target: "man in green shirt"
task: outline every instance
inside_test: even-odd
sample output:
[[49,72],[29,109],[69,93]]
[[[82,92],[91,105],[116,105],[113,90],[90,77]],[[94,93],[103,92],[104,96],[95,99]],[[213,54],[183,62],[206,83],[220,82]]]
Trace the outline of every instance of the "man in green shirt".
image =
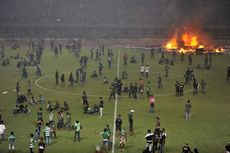
[[149,80],[146,86],[146,91],[147,97],[150,97],[151,93],[151,86]]
[[104,131],[100,133],[102,136],[102,149],[106,151],[107,153],[108,149],[108,144],[110,135],[109,132],[105,127],[104,130]]
[[81,125],[79,121],[77,119],[76,122],[74,124],[75,134],[74,138],[74,142],[76,141],[76,137],[77,139],[80,143],[80,135]]
[[133,116],[134,110],[130,110],[129,114],[128,114],[129,128],[130,135],[133,135]]
[[9,138],[8,136],[9,144],[9,151],[14,150],[15,149],[14,145],[15,139],[14,132],[11,132]]

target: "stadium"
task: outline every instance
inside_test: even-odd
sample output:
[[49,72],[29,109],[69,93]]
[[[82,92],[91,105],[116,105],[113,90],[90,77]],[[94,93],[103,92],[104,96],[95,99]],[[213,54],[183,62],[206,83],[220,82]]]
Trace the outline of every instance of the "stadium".
[[0,5],[0,117],[0,153],[12,152],[17,153],[75,153],[179,153],[230,153],[230,117],[227,112],[229,111],[230,75],[230,0],[224,0],[96,0],[21,0],[1,0]]

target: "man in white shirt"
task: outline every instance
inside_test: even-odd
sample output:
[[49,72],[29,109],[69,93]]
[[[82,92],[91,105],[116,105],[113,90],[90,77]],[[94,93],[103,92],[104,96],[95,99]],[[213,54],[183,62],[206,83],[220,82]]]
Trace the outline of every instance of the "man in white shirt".
[[142,66],[140,66],[140,74],[142,78],[144,75],[145,68],[142,64]]
[[147,79],[149,75],[149,68],[150,70],[149,65],[146,65],[145,68],[145,75]]
[[4,120],[0,121],[0,144],[5,138],[5,133],[6,129],[3,121]]

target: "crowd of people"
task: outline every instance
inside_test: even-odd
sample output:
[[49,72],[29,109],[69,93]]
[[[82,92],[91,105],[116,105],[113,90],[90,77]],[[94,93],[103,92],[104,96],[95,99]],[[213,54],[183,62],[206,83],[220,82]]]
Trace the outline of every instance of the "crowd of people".
[[[72,123],[72,119],[69,102],[66,99],[61,106],[58,100],[53,103],[42,95],[39,95],[37,99],[35,98],[37,93],[32,93],[32,86],[29,79],[26,86],[26,90],[21,88],[20,82],[16,82],[16,104],[13,110],[13,114],[17,114],[22,113],[27,114],[34,113],[28,108],[38,104],[39,108],[37,112],[37,118],[34,123],[34,133],[30,133],[29,144],[29,149],[30,153],[33,153],[36,142],[38,146],[39,153],[43,153],[46,147],[52,144],[57,137],[57,130],[63,130],[74,131],[73,141],[81,142],[81,131],[83,127],[80,121],[76,119],[75,123]],[[150,73],[150,66],[145,63],[146,52],[141,52],[140,57],[140,67],[138,81],[133,81],[128,85],[123,85],[123,81],[127,83],[128,79],[128,73],[123,69],[121,77],[118,76],[112,81],[107,80],[103,71],[104,66],[101,59],[105,56],[105,47],[103,45],[95,49],[93,48],[90,49],[90,57],[84,56],[80,57],[81,47],[82,46],[80,41],[74,41],[68,43],[66,47],[72,54],[73,51],[77,58],[80,58],[79,62],[80,66],[76,71],[75,75],[71,72],[67,80],[69,83],[68,87],[73,87],[78,84],[82,84],[86,83],[87,68],[88,62],[92,60],[98,62],[98,71],[94,70],[91,76],[92,79],[103,76],[104,84],[110,84],[110,92],[108,97],[108,101],[114,100],[122,94],[127,94],[127,98],[133,98],[136,102],[139,95],[142,96],[145,91],[149,104],[149,113],[155,113],[156,105],[156,98],[153,93],[151,82],[149,81]],[[29,44],[31,50],[27,53],[26,57],[19,58],[17,64],[17,71],[19,75],[21,73],[22,79],[30,78],[28,71],[28,67],[33,66],[35,67],[35,73],[38,78],[43,74],[40,66],[42,55],[44,48],[44,40],[42,39],[36,42],[32,40]],[[166,129],[160,126],[160,118],[156,116],[156,124],[154,129],[147,129],[147,133],[145,136],[146,146],[144,148],[143,153],[164,153],[166,140],[167,138]],[[184,78],[184,81],[176,81],[175,86],[176,93],[175,94],[177,97],[184,96],[184,87],[188,86],[192,83],[194,96],[198,95],[198,87],[201,86],[201,92],[204,96],[206,92],[206,81],[202,78],[200,83],[199,83],[194,71],[190,66],[185,72],[185,74],[181,80]],[[126,149],[125,145],[128,138],[128,132],[131,138],[135,134],[134,129],[134,111],[132,108],[128,113],[128,122],[129,128],[127,131],[123,125],[122,114],[118,115],[115,121],[116,136],[119,137],[119,148],[121,151]],[[103,118],[103,110],[106,104],[101,96],[98,97],[97,103],[91,104],[91,107],[86,91],[83,91],[82,97],[82,103],[83,113],[88,114],[96,114],[99,118]],[[108,123],[103,129],[102,132],[98,132],[102,137],[102,145],[96,147],[96,153],[107,152],[112,149],[112,132]],[[173,66],[176,59],[176,55],[174,51],[171,59],[166,58],[162,51],[159,64],[165,64],[164,71],[165,73],[164,77],[166,78],[170,77],[169,72],[171,66]],[[66,79],[63,71],[60,75],[59,70],[56,70],[54,75],[55,79],[55,84],[65,86]],[[1,113],[0,115],[0,141],[1,143],[6,140],[6,128]],[[56,57],[62,54],[62,44],[55,45],[54,41],[50,41],[50,47]],[[191,118],[191,113],[192,105],[189,99],[184,107],[185,118],[188,122]],[[9,145],[9,150],[15,150],[15,137],[18,135],[12,131],[8,137]],[[114,54],[112,49],[108,47],[107,56],[108,68],[112,68],[113,58]],[[158,74],[156,78],[156,86],[159,91],[163,88],[162,75]],[[192,152],[187,142],[182,148],[182,153],[190,153]],[[129,58],[127,53],[124,53],[123,58],[123,65],[127,67]],[[44,113],[42,107],[45,103],[48,117],[44,117]],[[132,55],[130,63],[138,63],[136,57]],[[151,58],[154,59],[155,57],[154,49],[151,49]],[[230,69],[228,66],[227,76],[226,80],[228,81],[230,74]],[[192,65],[192,56],[189,54],[189,65]],[[3,56],[4,48],[0,49],[0,55]],[[181,62],[184,62],[184,54],[181,57]],[[198,153],[198,149],[194,148],[194,153]],[[207,56],[205,56],[205,63],[207,66]],[[229,151],[229,145],[226,146],[226,151]],[[55,112],[57,114],[57,118],[53,117]],[[28,94],[24,94],[25,90]]]

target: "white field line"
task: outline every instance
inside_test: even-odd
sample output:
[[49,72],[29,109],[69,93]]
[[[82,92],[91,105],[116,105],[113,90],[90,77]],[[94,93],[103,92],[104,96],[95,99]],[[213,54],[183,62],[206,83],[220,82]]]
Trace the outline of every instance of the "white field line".
[[[112,149],[112,153],[116,152],[115,151],[115,137],[117,136],[115,134],[116,130],[115,132],[116,129],[115,124],[117,113],[117,108],[118,96],[116,93],[114,108],[114,113],[113,128],[113,134]],[[120,49],[118,53],[117,69],[117,77],[119,77],[119,73],[120,59]]]
[[[39,84],[39,80],[40,81],[42,80],[50,77],[54,75],[47,75],[45,76],[44,76],[40,78],[35,81],[35,85],[39,88],[43,90],[49,91],[55,94],[63,94],[75,96],[81,96],[81,94],[79,93],[74,93],[62,91],[55,90],[44,87]],[[174,93],[167,93],[163,94],[155,94],[154,96],[158,97],[165,96],[171,96],[176,94]],[[99,95],[89,94],[86,96],[93,97],[104,97],[108,98],[110,96],[106,95]],[[191,89],[189,90],[185,90],[184,93],[192,92],[193,90]],[[118,97],[124,98],[128,98],[128,96],[120,96]]]

